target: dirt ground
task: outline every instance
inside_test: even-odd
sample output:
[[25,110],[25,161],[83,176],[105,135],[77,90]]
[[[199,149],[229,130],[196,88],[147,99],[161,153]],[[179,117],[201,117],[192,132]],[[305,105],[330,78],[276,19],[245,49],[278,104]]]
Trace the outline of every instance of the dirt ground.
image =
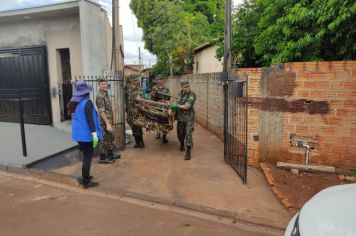
[[310,198],[323,189],[331,186],[350,183],[344,180],[340,180],[337,174],[321,173],[315,173],[301,172],[297,175],[288,170],[277,168],[275,165],[269,164],[266,165],[271,169],[271,173],[275,181],[274,185],[285,197],[286,196],[298,211]]
[[115,198],[87,190],[21,176],[9,175],[0,171],[0,235],[5,236],[28,235],[45,236],[49,235],[54,236],[70,235],[101,236],[117,235],[134,236],[138,235],[153,236],[165,235],[178,236],[196,236],[200,235],[209,236],[219,235],[224,236],[240,235],[253,236],[262,236],[266,234],[246,225],[205,218],[176,211],[172,208],[150,203],[145,203],[127,198]]

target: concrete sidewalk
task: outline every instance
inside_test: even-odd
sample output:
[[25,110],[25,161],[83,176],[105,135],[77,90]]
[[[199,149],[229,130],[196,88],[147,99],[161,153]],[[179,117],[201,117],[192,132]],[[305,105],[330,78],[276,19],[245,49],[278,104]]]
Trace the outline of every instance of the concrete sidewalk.
[[[122,154],[123,158],[111,165],[104,165],[98,164],[98,160],[94,159],[91,173],[100,184],[97,190],[117,194],[124,193],[138,196],[141,198],[189,208],[200,211],[209,211],[219,214],[232,216],[238,220],[263,225],[268,225],[280,229],[285,227],[291,216],[276,199],[266,183],[264,178],[260,171],[254,168],[248,168],[248,184],[244,186],[235,171],[223,160],[223,143],[201,127],[197,126],[194,135],[195,144],[192,154],[192,160],[188,161],[183,160],[184,153],[180,152],[175,132],[169,133],[169,144],[161,144],[155,137],[155,133],[146,133],[144,138],[146,145],[146,149],[136,149],[129,146]],[[75,163],[69,166],[53,170],[57,173],[73,176],[81,176],[81,163]]]
[[27,151],[28,156],[23,156],[21,135],[20,128],[20,123],[0,122],[0,128],[1,132],[0,139],[0,169],[7,170],[5,169],[12,168],[17,169],[25,168],[38,161],[70,149],[73,149],[78,145],[71,140],[71,133],[68,133],[50,126],[25,124],[25,132]]

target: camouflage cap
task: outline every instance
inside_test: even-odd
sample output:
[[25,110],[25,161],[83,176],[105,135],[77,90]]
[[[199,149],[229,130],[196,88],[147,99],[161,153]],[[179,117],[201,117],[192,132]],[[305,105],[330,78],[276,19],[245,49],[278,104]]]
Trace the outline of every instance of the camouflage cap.
[[132,73],[134,74],[130,74],[128,77],[128,81],[132,81],[139,80],[141,76],[140,75],[139,73]]
[[97,80],[99,82],[108,82],[108,78],[103,76],[99,76]]
[[189,81],[185,80],[182,80],[180,83],[181,87],[188,85],[189,85]]
[[164,79],[164,76],[160,74],[156,76],[157,81],[158,80],[160,80]]

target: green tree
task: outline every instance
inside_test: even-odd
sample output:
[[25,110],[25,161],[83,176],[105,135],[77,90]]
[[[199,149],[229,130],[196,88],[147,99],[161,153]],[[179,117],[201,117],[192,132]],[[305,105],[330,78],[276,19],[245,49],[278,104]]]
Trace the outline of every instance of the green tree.
[[255,39],[254,44],[257,54],[263,58],[263,64],[268,65],[271,63],[295,61],[330,60],[342,60],[355,58],[356,48],[355,42],[356,22],[355,14],[356,12],[356,2],[353,0],[292,0],[287,1],[283,0],[256,0],[258,9],[264,9],[261,15],[258,26],[261,32]]
[[[132,0],[130,6],[134,13],[138,19],[138,24],[143,30],[143,39],[145,43],[145,47],[152,53],[156,55],[158,61],[154,69],[158,73],[182,74],[192,72],[193,58],[192,52],[194,48],[202,44],[210,41],[213,37],[219,33],[219,24],[222,32],[221,18],[222,19],[221,0],[216,1],[210,0],[205,1],[181,0]],[[164,66],[168,66],[168,70]]]

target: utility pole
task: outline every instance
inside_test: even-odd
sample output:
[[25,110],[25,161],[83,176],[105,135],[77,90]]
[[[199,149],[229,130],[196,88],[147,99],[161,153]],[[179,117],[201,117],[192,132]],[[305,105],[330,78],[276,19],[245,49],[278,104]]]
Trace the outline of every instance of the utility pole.
[[224,98],[224,159],[227,160],[228,150],[229,133],[228,132],[229,126],[228,122],[229,122],[228,116],[229,117],[229,103],[229,82],[228,84],[229,75],[231,64],[230,59],[231,61],[231,4],[231,0],[225,0],[225,12],[224,47],[224,57],[223,72],[221,82],[223,86]]
[[[223,72],[226,73],[228,72],[231,66],[231,43],[232,39],[231,32],[231,0],[225,0],[225,21],[224,40],[224,57]],[[226,77],[225,80],[227,79]]]
[[140,81],[141,85],[143,81],[141,80],[143,80],[142,77],[141,62],[142,58],[141,57],[141,51],[139,46],[139,67]]
[[112,57],[111,68],[114,72],[114,79],[113,83],[117,83],[113,87],[117,96],[112,102],[114,110],[115,144],[120,148],[125,148],[125,124],[124,101],[124,81],[122,68],[120,68],[121,60],[121,54],[120,45],[121,37],[120,39],[119,20],[119,0],[112,0],[112,41],[113,39],[112,46]]

